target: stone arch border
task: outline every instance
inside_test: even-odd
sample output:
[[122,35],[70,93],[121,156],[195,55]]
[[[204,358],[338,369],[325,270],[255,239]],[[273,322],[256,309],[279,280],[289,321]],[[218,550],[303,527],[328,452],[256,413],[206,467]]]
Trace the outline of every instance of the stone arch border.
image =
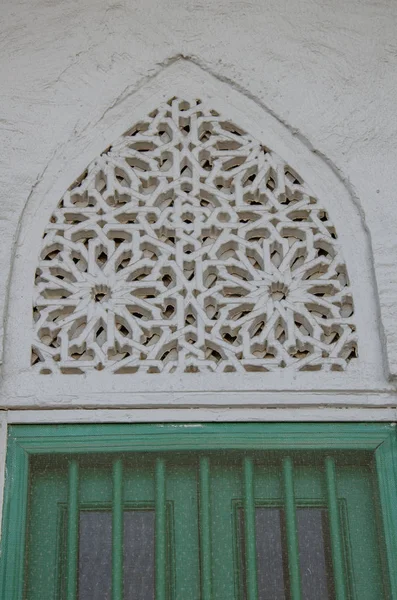
[[[10,408],[163,408],[167,407],[234,408],[291,408],[335,406],[395,406],[392,386],[387,383],[385,362],[380,335],[380,323],[370,245],[360,212],[345,186],[329,167],[273,116],[231,86],[220,81],[189,61],[180,60],[167,67],[133,94],[116,99],[93,128],[60,150],[50,164],[39,185],[33,190],[22,218],[11,279],[4,351],[3,405]],[[95,157],[140,119],[162,102],[175,95],[183,97],[187,91],[189,96],[198,95],[280,156],[303,177],[323,206],[329,211],[345,256],[355,302],[355,316],[359,341],[359,357],[345,372],[296,372],[283,370],[274,373],[220,374],[195,374],[148,376],[144,374],[113,376],[99,372],[66,377],[55,375],[41,377],[30,370],[32,291],[34,273],[44,230],[57,203],[65,191]]]

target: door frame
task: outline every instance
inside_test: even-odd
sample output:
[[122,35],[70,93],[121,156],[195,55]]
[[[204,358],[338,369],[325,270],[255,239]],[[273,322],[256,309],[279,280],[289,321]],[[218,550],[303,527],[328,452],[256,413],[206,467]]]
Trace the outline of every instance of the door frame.
[[374,454],[376,466],[388,568],[391,598],[397,600],[397,570],[394,565],[397,554],[397,443],[396,426],[392,424],[362,423],[212,423],[200,424],[166,423],[168,424],[14,425],[9,427],[8,436],[0,573],[0,583],[1,597],[10,600],[23,600],[23,592],[29,472],[29,460],[31,456],[42,454],[64,454],[68,455],[92,453],[149,452],[231,450],[331,451],[369,451]]

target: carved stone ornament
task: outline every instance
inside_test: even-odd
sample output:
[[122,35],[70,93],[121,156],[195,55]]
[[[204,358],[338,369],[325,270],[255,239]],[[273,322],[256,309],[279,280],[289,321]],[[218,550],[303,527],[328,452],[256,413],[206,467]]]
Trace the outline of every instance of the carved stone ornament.
[[39,373],[82,374],[94,369],[117,373],[266,372],[285,368],[304,371],[345,370],[349,361],[357,357],[357,340],[353,318],[354,306],[347,271],[331,220],[300,176],[276,154],[200,100],[189,101],[173,97],[132,128],[97,158],[63,196],[45,229],[40,259],[36,272],[33,305],[35,339],[32,350],[32,363]]

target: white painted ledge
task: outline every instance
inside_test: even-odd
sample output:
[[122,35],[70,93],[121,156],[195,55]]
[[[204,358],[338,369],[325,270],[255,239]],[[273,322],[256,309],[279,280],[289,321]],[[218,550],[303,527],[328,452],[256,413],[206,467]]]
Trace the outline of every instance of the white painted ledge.
[[137,423],[168,423],[233,422],[322,422],[326,421],[341,422],[394,422],[397,418],[397,407],[370,409],[360,407],[350,408],[323,407],[325,408],[297,408],[293,409],[281,408],[210,409],[206,408],[189,409],[158,409],[154,411],[132,409],[124,410],[115,409],[79,410],[16,410],[4,411],[2,418],[9,424],[66,424]]

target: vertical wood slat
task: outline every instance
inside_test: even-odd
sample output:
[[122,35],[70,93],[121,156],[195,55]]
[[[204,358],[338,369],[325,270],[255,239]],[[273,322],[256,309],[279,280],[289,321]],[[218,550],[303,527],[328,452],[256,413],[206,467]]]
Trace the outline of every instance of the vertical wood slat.
[[123,464],[121,458],[116,458],[113,464],[113,491],[112,514],[112,600],[123,600],[123,529],[124,525],[123,496]]
[[334,576],[336,600],[347,600],[344,573],[343,558],[342,543],[337,494],[337,486],[335,460],[328,456],[325,460],[325,464],[327,488],[327,498],[330,532],[332,557]]
[[396,526],[397,520],[397,438],[395,428],[383,443],[379,445],[375,452],[376,469],[377,473],[379,488],[379,496],[381,507],[383,526],[383,531],[386,549],[386,555],[388,567],[388,577],[390,585],[390,598],[397,599],[397,571],[396,567],[397,547],[397,530]]
[[155,469],[155,580],[156,600],[166,600],[166,472],[164,459],[157,458]]
[[200,523],[200,549],[201,579],[201,600],[211,600],[212,594],[211,565],[211,529],[210,525],[211,521],[210,502],[210,465],[208,457],[200,457],[199,473],[200,485],[199,491]]
[[254,491],[254,467],[253,460],[245,456],[243,465],[244,479],[244,512],[245,534],[245,540],[246,578],[246,586],[247,600],[258,600],[258,595],[257,575],[256,554],[255,508]]
[[20,600],[23,596],[26,552],[25,548],[28,513],[29,467],[29,456],[22,447],[16,443],[15,438],[10,438],[8,447],[6,469],[7,478],[4,493],[4,511],[2,524],[0,572],[0,597],[12,600]]
[[66,574],[66,600],[76,600],[77,596],[78,551],[79,535],[79,467],[77,459],[72,459],[69,464],[68,485],[68,512],[67,535],[67,551]]
[[284,498],[287,542],[291,600],[301,600],[301,584],[298,535],[297,528],[296,508],[295,501],[293,463],[291,457],[286,457],[283,462],[283,478]]

